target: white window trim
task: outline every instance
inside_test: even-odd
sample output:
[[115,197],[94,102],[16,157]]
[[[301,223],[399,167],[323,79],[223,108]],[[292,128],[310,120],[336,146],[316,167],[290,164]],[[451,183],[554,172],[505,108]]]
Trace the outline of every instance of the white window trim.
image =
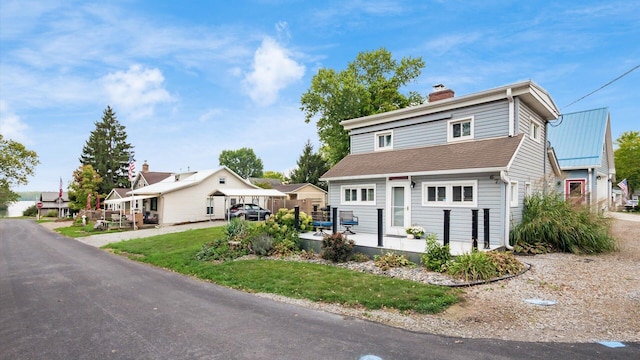
[[[452,142],[469,140],[474,139],[474,115],[469,117],[449,120],[447,124],[447,134],[448,142]],[[463,136],[456,138],[453,137],[453,128],[452,130],[454,124],[467,122],[468,120],[470,123],[470,135],[466,136]]]
[[[536,120],[532,118],[530,118],[530,122],[529,137],[533,140],[539,143],[541,143],[542,133],[542,124]],[[538,130],[538,135],[539,136],[535,137],[533,131],[536,126],[537,126]]]
[[531,197],[533,193],[533,190],[530,182],[525,182],[525,196]]
[[[376,184],[359,184],[355,185],[342,185],[340,188],[340,205],[363,205],[376,206],[376,196],[377,198],[376,189]],[[346,189],[357,189],[357,195],[358,199],[355,201],[345,201],[345,197],[344,195]],[[366,201],[361,201],[361,189],[373,189],[374,199]]]
[[[374,143],[375,141],[374,147],[375,151],[381,151],[392,150],[393,148],[393,140],[394,142],[393,130],[390,130],[386,131],[376,132],[374,138]],[[380,147],[379,144],[379,136],[384,136],[386,135],[390,135],[391,137],[390,145],[388,146]]]
[[[466,208],[477,207],[478,195],[478,180],[469,180],[465,181],[435,182],[422,182],[422,206],[431,207],[457,207]],[[472,186],[472,191],[473,201],[469,202],[453,202],[453,186]],[[427,194],[428,196],[427,188],[433,186],[442,187],[443,185],[446,189],[446,201],[427,201]]]
[[519,192],[519,185],[517,181],[512,181],[510,182],[511,190],[510,207],[516,207],[518,206]]

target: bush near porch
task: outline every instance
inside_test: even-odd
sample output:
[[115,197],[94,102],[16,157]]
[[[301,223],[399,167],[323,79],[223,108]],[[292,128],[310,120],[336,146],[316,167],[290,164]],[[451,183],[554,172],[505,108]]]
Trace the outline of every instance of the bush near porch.
[[590,210],[588,206],[578,205],[573,205],[563,199],[560,193],[545,194],[540,194],[525,198],[523,216],[522,221],[511,230],[510,238],[517,252],[528,253],[537,253],[551,251],[567,252],[579,254],[590,254],[607,252],[616,250],[616,241],[610,234],[610,221],[601,214]]

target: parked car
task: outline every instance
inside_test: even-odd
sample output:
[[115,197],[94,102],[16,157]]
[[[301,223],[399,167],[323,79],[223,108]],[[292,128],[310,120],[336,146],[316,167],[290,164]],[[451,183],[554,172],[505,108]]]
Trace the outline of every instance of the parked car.
[[233,219],[234,218],[242,218],[248,220],[264,220],[268,219],[271,215],[271,211],[264,209],[259,206],[255,204],[247,204],[241,203],[232,206],[226,213],[225,217]]

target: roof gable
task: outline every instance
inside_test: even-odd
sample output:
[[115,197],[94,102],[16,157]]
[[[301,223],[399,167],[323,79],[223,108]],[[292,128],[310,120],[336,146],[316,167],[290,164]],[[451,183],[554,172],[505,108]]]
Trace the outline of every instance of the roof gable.
[[132,193],[137,195],[142,194],[164,194],[200,184],[209,178],[217,174],[223,174],[226,176],[233,176],[250,188],[260,188],[251,184],[247,181],[225,166],[216,169],[210,170],[195,171],[179,174],[174,174],[152,185],[136,189]]
[[332,180],[352,178],[365,178],[375,176],[389,176],[411,174],[457,173],[480,171],[492,171],[507,170],[525,135],[520,134],[513,137],[506,137],[416,148],[356,154],[351,154],[347,156],[322,176],[322,180]]
[[585,111],[563,114],[556,124],[550,124],[548,131],[548,138],[555,151],[560,167],[564,169],[577,168],[586,168],[602,165],[603,148],[604,150],[606,141],[611,148],[610,140],[606,140],[610,119],[607,107]]
[[529,80],[458,97],[454,97],[430,103],[423,104],[358,118],[345,120],[340,123],[346,131],[350,131],[354,129],[392,122],[394,121],[458,109],[464,107],[482,104],[502,100],[508,99],[512,97],[518,97],[544,119],[549,120],[555,119],[559,116],[560,112],[549,94],[541,87],[532,81]]

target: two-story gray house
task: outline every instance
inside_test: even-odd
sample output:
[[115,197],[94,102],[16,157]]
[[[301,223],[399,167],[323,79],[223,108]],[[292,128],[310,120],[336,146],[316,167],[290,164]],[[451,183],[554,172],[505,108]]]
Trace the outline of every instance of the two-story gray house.
[[[420,225],[429,233],[434,232],[442,242],[445,234],[445,218],[448,218],[449,238],[452,242],[471,242],[474,216],[478,227],[480,248],[488,240],[490,247],[509,246],[508,240],[510,228],[521,220],[525,194],[541,191],[549,185],[553,186],[560,171],[552,148],[547,147],[547,123],[560,114],[549,93],[530,80],[455,98],[453,91],[440,85],[430,94],[428,103],[384,113],[343,121],[342,126],[350,133],[351,153],[322,176],[329,185],[329,204],[341,210],[352,210],[359,218],[358,233],[377,233],[378,209],[383,211],[383,231],[385,236],[405,236],[407,226]],[[489,239],[483,239],[484,229],[488,230]]]

